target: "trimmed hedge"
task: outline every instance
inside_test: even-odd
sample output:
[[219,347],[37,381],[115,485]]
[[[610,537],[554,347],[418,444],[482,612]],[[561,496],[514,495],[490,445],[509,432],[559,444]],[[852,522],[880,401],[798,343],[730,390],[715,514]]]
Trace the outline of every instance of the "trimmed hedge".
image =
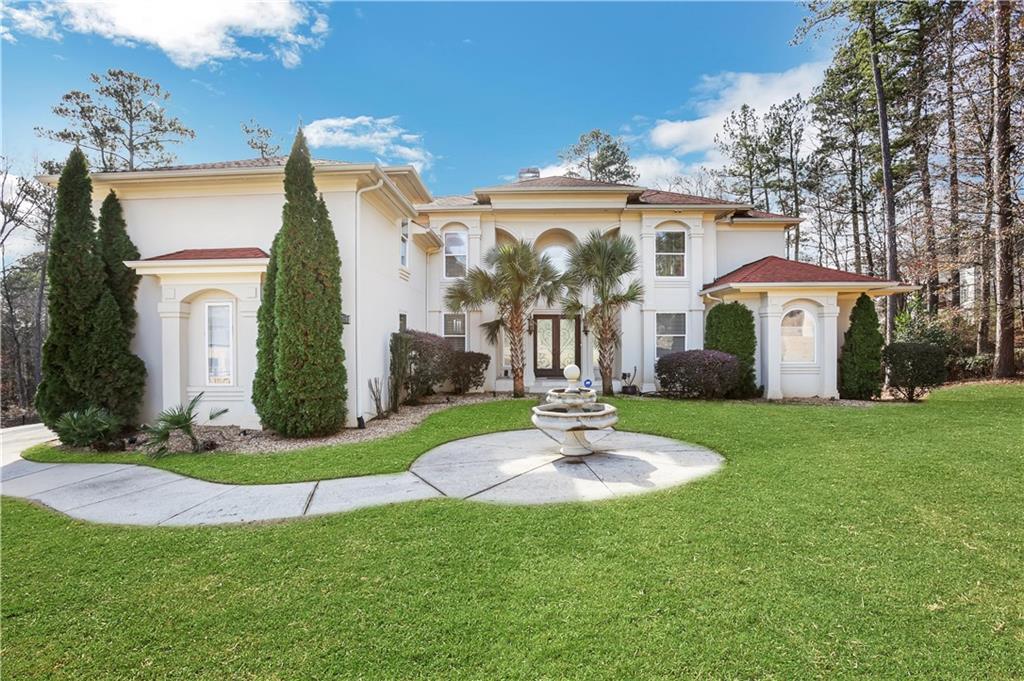
[[416,404],[424,397],[434,393],[436,387],[448,380],[453,351],[446,339],[438,335],[416,330],[405,331],[410,340],[408,374],[404,384],[407,392],[406,404]]
[[740,365],[740,376],[736,387],[730,392],[729,397],[746,398],[758,396],[761,392],[757,385],[754,367],[757,344],[754,317],[750,309],[740,302],[730,302],[714,306],[707,314],[704,345],[705,349],[721,351],[736,357]]
[[455,394],[463,394],[480,387],[484,384],[486,371],[490,363],[490,356],[483,353],[468,351],[461,352],[457,351],[453,353],[451,364],[450,379]]
[[662,392],[671,397],[711,399],[721,399],[735,390],[740,381],[742,368],[739,360],[733,355],[715,350],[690,350],[669,354],[657,360],[655,370]]
[[947,374],[945,365],[946,355],[944,348],[936,344],[907,342],[896,342],[887,346],[883,352],[884,361],[889,375],[889,386],[896,393],[908,401],[913,401],[919,397],[925,389],[942,384],[946,380]]

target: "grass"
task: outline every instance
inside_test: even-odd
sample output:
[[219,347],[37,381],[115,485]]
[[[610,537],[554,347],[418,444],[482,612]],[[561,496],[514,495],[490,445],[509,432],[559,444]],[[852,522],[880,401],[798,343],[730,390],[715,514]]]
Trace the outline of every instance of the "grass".
[[37,445],[22,454],[23,458],[40,462],[134,463],[165,469],[191,477],[217,482],[247,484],[298,482],[404,471],[420,455],[432,448],[452,440],[493,431],[532,427],[529,418],[531,400],[484,402],[430,414],[417,428],[391,437],[357,443],[317,446],[293,451],[261,454],[224,452],[172,453],[156,459],[141,452],[100,452],[67,450],[49,445]]
[[[314,519],[248,527],[144,529],[89,525],[13,500],[3,500],[1,587],[4,678],[558,678],[723,677],[1021,678],[1024,672],[1024,385],[974,385],[938,391],[923,405],[858,408],[621,401],[622,419],[628,427],[698,442],[722,452],[729,462],[721,472],[699,482],[649,495],[605,502],[537,507],[501,507],[454,500],[431,500]],[[494,403],[490,427],[520,427],[524,404]],[[376,455],[398,466],[401,459],[379,442]],[[470,407],[446,413],[458,425]]]

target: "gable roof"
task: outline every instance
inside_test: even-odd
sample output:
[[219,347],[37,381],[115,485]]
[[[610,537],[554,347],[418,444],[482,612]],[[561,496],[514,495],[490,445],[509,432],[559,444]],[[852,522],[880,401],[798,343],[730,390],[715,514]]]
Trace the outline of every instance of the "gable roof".
[[259,247],[242,247],[240,248],[214,248],[186,249],[143,259],[147,261],[188,260],[231,259],[251,259],[269,258],[268,254]]
[[772,284],[795,283],[850,283],[887,284],[893,283],[882,279],[867,275],[853,273],[774,256],[768,256],[744,265],[718,278],[704,289],[708,290],[730,284]]
[[704,197],[685,193],[647,189],[636,199],[636,203],[645,204],[668,205],[723,205],[721,206],[732,205],[742,208],[745,204],[717,198]]

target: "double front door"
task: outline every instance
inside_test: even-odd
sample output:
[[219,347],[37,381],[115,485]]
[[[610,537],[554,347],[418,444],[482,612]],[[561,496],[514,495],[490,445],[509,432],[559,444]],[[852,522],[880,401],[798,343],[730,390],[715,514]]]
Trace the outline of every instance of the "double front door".
[[537,315],[533,318],[535,323],[534,344],[534,372],[536,377],[562,377],[564,368],[571,364],[580,365],[581,344],[579,319],[571,319],[556,315]]

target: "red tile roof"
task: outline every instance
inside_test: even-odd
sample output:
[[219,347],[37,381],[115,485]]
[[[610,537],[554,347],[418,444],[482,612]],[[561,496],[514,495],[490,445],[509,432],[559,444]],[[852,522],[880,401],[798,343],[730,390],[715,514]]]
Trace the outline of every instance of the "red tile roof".
[[785,259],[775,256],[769,256],[744,265],[720,277],[704,288],[710,289],[724,284],[797,283],[827,282],[832,283],[855,283],[862,282],[878,284],[887,281],[876,277],[823,267],[803,262]]
[[270,256],[262,249],[255,247],[244,247],[240,248],[219,248],[185,249],[144,259],[148,261],[173,260],[189,260],[267,258]]

